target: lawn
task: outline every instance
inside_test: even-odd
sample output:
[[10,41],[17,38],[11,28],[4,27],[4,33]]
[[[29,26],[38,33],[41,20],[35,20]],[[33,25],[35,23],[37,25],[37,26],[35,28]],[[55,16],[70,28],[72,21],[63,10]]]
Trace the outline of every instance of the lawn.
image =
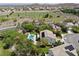
[[[63,16],[57,14],[60,12],[56,13],[52,11],[39,12],[38,11],[36,12],[18,12],[14,13],[8,17],[5,15],[0,16],[0,21],[1,21],[5,20],[3,21],[8,20],[12,20],[16,19],[20,17],[24,18],[27,17],[35,19],[41,19],[42,20],[46,14],[49,14],[49,17],[48,18],[52,20],[54,22],[59,22],[63,20]],[[61,17],[56,17],[59,16]]]
[[0,41],[0,56],[9,56],[11,53],[10,49],[5,49],[7,50],[3,49],[3,45],[5,45],[1,42],[3,41]]
[[15,40],[15,39],[17,36],[21,38],[19,39],[23,39],[21,40],[26,39],[26,36],[20,33],[19,33],[15,30],[7,30],[5,31],[1,31],[0,34],[2,33],[4,36],[5,37],[7,37],[2,40],[0,40],[0,56],[10,56],[12,51],[11,48],[7,49],[4,49],[3,47],[6,43],[10,43],[11,44],[12,43],[14,45],[16,41]]
[[50,48],[45,47],[47,48],[39,48],[40,52],[48,53],[48,49]]

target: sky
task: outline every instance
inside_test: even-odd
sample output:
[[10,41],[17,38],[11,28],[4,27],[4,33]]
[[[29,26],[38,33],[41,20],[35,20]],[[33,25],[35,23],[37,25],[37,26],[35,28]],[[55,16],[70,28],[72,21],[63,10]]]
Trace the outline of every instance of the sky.
[[50,3],[48,4],[55,3],[79,3],[79,0],[0,0],[0,3]]

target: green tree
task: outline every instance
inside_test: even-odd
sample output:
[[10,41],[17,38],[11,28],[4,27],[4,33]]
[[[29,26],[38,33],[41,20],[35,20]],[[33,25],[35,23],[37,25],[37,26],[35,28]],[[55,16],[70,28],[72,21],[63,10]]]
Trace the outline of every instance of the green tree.
[[18,41],[16,48],[15,54],[21,56],[29,56],[27,55],[31,56],[35,56],[39,54],[38,52],[38,48],[30,41],[28,40],[24,40],[26,41]]
[[44,18],[48,18],[49,16],[48,12],[47,14],[44,15]]
[[35,27],[33,23],[24,23],[23,22],[22,27],[28,31],[30,31],[34,30]]
[[67,8],[66,8],[62,10],[60,10],[64,13],[68,13],[73,14],[79,16],[79,10]]
[[75,33],[79,33],[79,26],[73,26],[72,29],[73,32]]
[[56,36],[61,38],[62,36],[61,35],[61,31],[55,31],[53,32],[57,35]]
[[67,33],[68,28],[63,25],[61,27],[61,31],[65,33]]
[[4,44],[3,48],[5,49],[9,48],[15,44],[16,44],[18,40],[24,40],[26,38],[23,34],[19,33],[15,30],[9,30],[2,32],[2,33],[4,37],[2,41]]
[[38,28],[41,32],[41,30],[45,30],[46,29],[51,30],[51,27],[47,24],[40,24],[42,25],[38,26]]

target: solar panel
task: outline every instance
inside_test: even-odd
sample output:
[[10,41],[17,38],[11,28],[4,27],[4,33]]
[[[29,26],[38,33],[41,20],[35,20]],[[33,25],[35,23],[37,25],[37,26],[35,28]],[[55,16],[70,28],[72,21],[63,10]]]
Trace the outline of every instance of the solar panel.
[[74,50],[74,47],[71,45],[67,46],[64,48],[67,49],[70,51]]

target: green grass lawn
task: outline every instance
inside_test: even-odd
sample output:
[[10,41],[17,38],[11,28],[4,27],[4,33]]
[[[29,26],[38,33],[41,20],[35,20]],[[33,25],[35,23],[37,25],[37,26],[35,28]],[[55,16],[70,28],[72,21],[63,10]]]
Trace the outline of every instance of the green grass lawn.
[[10,49],[3,49],[3,45],[5,45],[1,42],[3,41],[0,41],[0,56],[9,56],[11,52]]
[[[15,30],[8,30],[0,32],[1,33],[5,36],[9,35],[7,36],[10,36],[5,39],[1,40],[0,41],[0,56],[10,56],[12,51],[9,47],[9,49],[5,49],[2,47],[6,44],[4,43],[7,43],[8,39],[7,41],[8,38],[12,40],[9,42],[13,42],[14,42],[14,43],[15,45],[16,40],[15,43],[13,40],[16,36],[20,37],[20,39],[24,40],[22,39],[26,39],[26,36],[20,33],[19,33]],[[4,42],[4,40],[5,40],[5,41]]]
[[40,52],[48,53],[48,49],[50,48],[47,47],[45,48],[39,48]]
[[48,17],[50,20],[51,18],[53,22],[59,22],[63,20],[63,16],[59,15],[61,17],[57,17],[58,15],[59,14],[52,12],[54,11],[48,11],[50,12],[47,11],[45,12],[18,12],[14,13],[8,17],[5,15],[0,16],[0,21],[1,21],[5,20],[3,21],[8,20],[14,20],[20,17],[24,18],[27,17],[35,19],[41,19],[42,20],[46,14],[48,14],[52,16],[50,17],[52,18]]

